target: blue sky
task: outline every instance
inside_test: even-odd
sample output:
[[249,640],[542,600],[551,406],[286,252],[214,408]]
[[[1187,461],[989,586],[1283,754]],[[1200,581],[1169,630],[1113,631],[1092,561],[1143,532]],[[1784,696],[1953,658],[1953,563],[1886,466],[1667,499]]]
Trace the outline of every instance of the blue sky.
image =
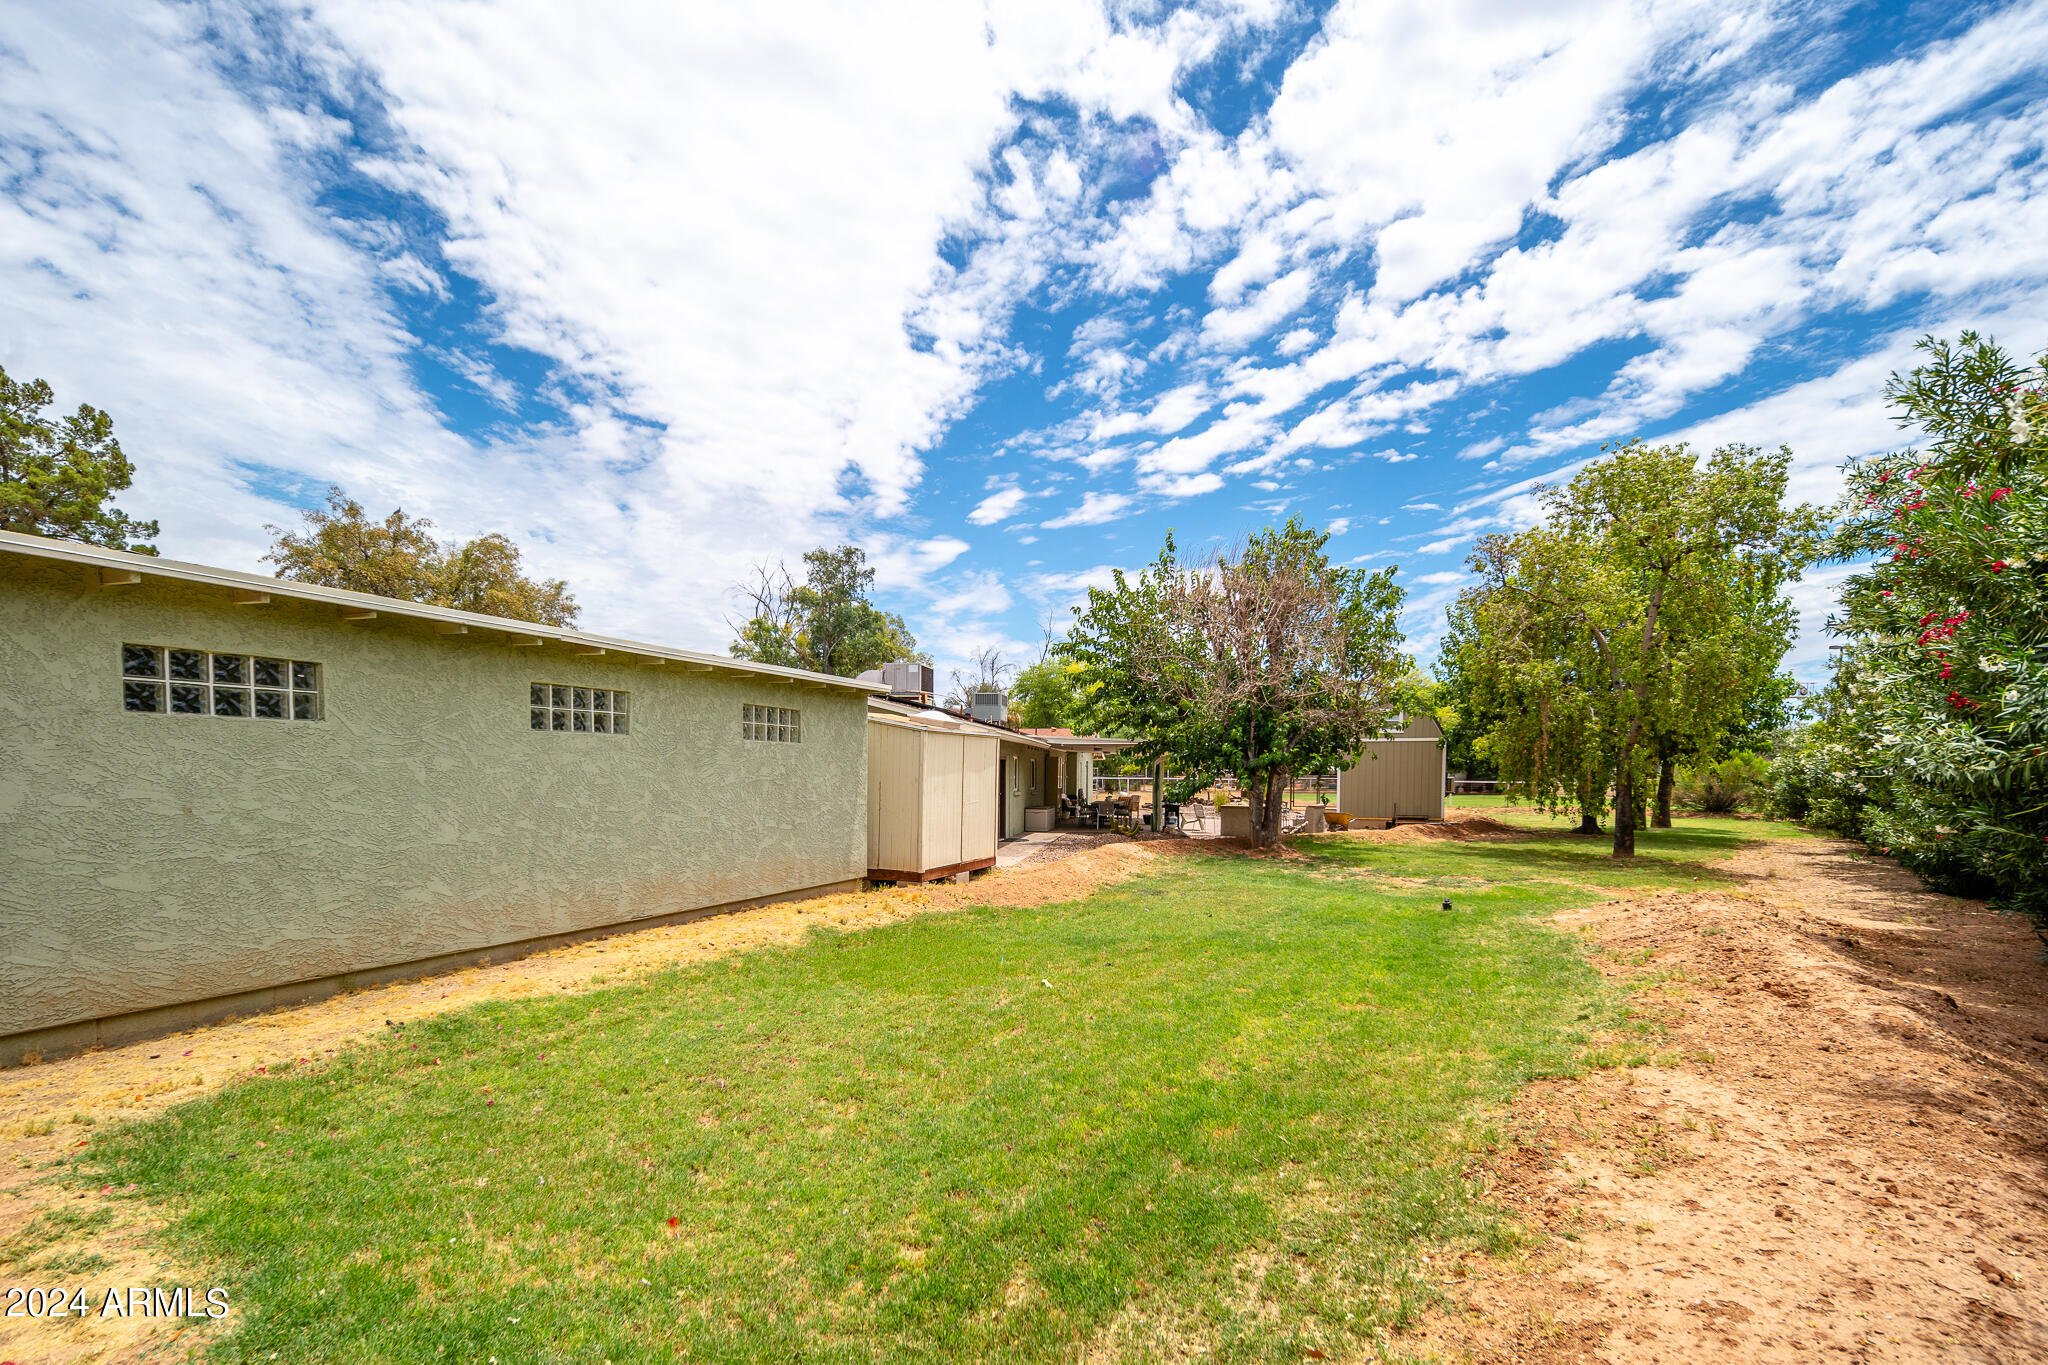
[[[256,569],[267,533],[336,482],[377,511],[399,503],[456,536],[505,529],[576,589],[591,628],[723,649],[733,586],[757,563],[852,539],[944,670],[987,645],[1023,661],[1090,583],[1151,558],[1167,528],[1195,547],[1298,513],[1332,530],[1339,559],[1401,566],[1412,647],[1428,658],[1474,537],[1527,523],[1531,487],[1626,436],[1791,445],[1800,497],[1830,498],[1841,460],[1899,444],[1878,395],[1917,335],[1975,326],[2027,350],[2048,341],[2048,5],[1604,3],[1148,5],[1055,0],[765,7],[321,0],[285,7],[222,3],[10,5],[0,33],[0,365],[110,410],[140,473],[127,505],[162,520],[166,554]],[[1813,675],[1838,569],[1802,584],[1799,670]]]

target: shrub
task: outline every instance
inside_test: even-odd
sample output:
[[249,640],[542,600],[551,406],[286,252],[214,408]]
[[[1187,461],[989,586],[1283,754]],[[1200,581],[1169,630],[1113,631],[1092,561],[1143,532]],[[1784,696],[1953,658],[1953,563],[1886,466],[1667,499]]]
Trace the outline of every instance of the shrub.
[[2023,366],[1991,342],[1966,332],[1954,343],[1923,341],[1928,361],[1887,388],[1896,409],[1931,437],[1927,449],[1898,452],[1850,465],[1835,555],[1871,562],[1844,585],[1840,634],[1847,642],[1826,699],[1830,716],[1814,754],[1841,750],[1847,761],[1805,775],[1800,785],[1809,823],[1843,818],[1830,788],[1851,773],[1869,791],[1857,822],[1864,837],[1946,891],[1993,896],[2048,921],[2048,610],[2048,398],[2041,364]]
[[1680,800],[1686,807],[1713,814],[1726,814],[1756,804],[1767,782],[1768,763],[1756,754],[1740,753],[1713,763],[1682,767],[1677,775]]
[[1760,787],[1760,804],[1767,813],[1802,823],[1810,827],[1854,838],[1864,835],[1865,812],[1872,802],[1872,785],[1866,770],[1867,758],[1854,746],[1834,740],[1823,723],[1790,732],[1769,764]]

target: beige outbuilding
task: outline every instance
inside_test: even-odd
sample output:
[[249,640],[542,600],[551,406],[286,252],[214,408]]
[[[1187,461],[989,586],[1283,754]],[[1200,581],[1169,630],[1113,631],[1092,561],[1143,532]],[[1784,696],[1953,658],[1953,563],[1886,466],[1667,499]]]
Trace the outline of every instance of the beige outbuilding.
[[925,881],[994,866],[1005,792],[1002,785],[1006,770],[1001,749],[1014,737],[1001,730],[931,708],[871,698],[868,719],[868,877],[880,881]]
[[1432,718],[1417,715],[1399,729],[1368,743],[1358,765],[1339,772],[1335,810],[1354,817],[1392,821],[1403,819],[1438,821],[1444,819],[1446,750],[1442,730]]

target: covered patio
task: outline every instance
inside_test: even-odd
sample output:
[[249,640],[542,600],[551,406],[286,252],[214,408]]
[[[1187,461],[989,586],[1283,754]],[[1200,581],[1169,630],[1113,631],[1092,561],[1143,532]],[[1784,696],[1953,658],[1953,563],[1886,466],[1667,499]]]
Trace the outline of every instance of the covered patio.
[[1098,795],[1095,789],[1095,762],[1110,752],[1135,746],[1136,740],[1104,736],[1076,735],[1068,729],[1030,729],[1020,732],[1048,747],[1048,798],[1054,809],[1054,829],[1104,829],[1135,826],[1143,802],[1138,799]]

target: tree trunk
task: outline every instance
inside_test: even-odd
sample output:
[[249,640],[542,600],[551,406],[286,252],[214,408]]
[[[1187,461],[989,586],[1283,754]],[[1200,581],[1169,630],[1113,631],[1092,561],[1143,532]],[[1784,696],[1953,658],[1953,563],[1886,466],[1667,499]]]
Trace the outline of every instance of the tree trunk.
[[1285,807],[1285,794],[1291,775],[1275,772],[1268,777],[1265,826],[1260,833],[1260,847],[1274,847],[1279,843]]
[[1637,822],[1637,800],[1627,758],[1617,765],[1614,804],[1615,808],[1612,855],[1616,857],[1633,857],[1635,853],[1635,834]]
[[1660,765],[1656,796],[1655,812],[1651,824],[1656,828],[1670,828],[1672,824],[1671,807],[1674,779],[1674,762],[1669,754],[1660,757]]
[[1582,776],[1578,794],[1578,801],[1581,817],[1578,833],[1597,836],[1601,832],[1598,821],[1599,809],[1599,790],[1595,771],[1588,769]]
[[1275,847],[1279,841],[1283,809],[1282,797],[1288,780],[1285,774],[1269,773],[1244,786],[1251,804],[1251,843],[1256,848]]

